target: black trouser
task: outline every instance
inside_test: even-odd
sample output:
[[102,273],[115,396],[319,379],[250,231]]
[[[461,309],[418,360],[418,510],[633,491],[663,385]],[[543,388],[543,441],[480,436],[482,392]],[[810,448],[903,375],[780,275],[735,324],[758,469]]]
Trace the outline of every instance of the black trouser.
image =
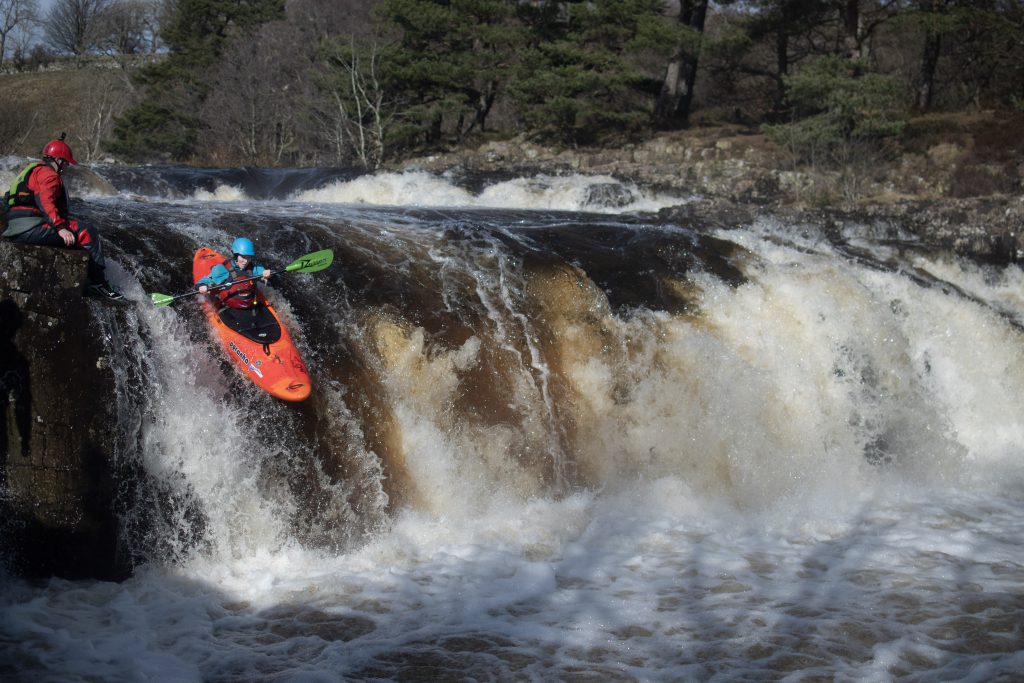
[[74,246],[68,247],[58,233],[46,224],[42,223],[8,239],[12,242],[33,245],[40,245],[84,249],[88,256],[87,276],[90,284],[101,284],[106,282],[105,273],[105,260],[99,237],[94,229],[79,225],[79,230],[75,235],[76,241]]

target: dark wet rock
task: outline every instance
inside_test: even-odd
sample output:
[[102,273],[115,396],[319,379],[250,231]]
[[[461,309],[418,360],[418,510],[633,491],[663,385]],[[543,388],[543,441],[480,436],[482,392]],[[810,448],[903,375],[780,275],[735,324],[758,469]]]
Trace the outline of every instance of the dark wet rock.
[[0,495],[0,531],[11,571],[30,578],[46,576],[120,578],[128,570],[118,558],[117,521],[113,508],[117,487],[113,471],[115,386],[97,316],[117,316],[102,304],[82,297],[87,260],[83,251],[15,245],[0,240],[0,412],[4,419],[0,434],[0,473],[4,479]]
[[757,207],[720,198],[697,198],[686,204],[661,210],[656,216],[660,222],[670,222],[702,231],[749,227],[760,220],[791,226],[806,236],[813,232],[833,243],[848,244],[852,241],[865,240],[888,245],[898,250],[914,250],[929,253],[949,253],[992,264],[1007,264],[1024,261],[1024,201],[1020,198],[985,198],[906,201],[845,207],[807,208],[782,205]]
[[941,252],[967,257],[980,262],[998,264],[1016,263],[1024,259],[1024,201],[1019,197],[982,197],[964,199],[918,200],[866,205],[854,207],[810,210],[784,209],[776,214],[782,219],[819,225],[832,240],[844,242],[857,238],[890,244],[897,248],[918,249],[932,253]]

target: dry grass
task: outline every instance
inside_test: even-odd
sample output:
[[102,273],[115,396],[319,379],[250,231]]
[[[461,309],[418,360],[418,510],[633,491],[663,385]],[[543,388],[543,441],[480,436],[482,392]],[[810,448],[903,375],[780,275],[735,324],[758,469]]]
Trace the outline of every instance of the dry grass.
[[0,153],[35,157],[44,143],[65,131],[79,160],[88,160],[90,151],[97,148],[98,138],[109,135],[112,114],[120,111],[127,99],[128,86],[119,70],[87,66],[73,69],[25,73],[0,74],[0,90],[4,95],[0,100]]

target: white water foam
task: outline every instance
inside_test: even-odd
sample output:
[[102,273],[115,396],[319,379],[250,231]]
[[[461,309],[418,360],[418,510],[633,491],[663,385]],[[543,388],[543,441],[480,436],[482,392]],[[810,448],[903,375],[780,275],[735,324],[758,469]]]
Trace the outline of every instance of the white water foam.
[[499,505],[471,520],[406,513],[390,533],[349,556],[330,556],[291,548],[226,562],[197,560],[177,570],[150,568],[122,585],[52,582],[41,592],[16,583],[5,589],[3,639],[26,673],[10,680],[113,681],[340,681],[369,678],[493,679],[564,680],[576,672],[606,680],[778,680],[822,677],[855,681],[889,680],[909,671],[930,671],[925,680],[1003,680],[1022,665],[1018,622],[1021,567],[1015,541],[1024,528],[1012,497],[916,487],[910,482],[892,482],[865,496],[855,509],[761,521],[735,510],[729,503],[701,496],[676,476],[638,483],[612,495],[579,494],[562,500]]
[[193,194],[191,200],[195,201],[222,202],[228,202],[245,201],[250,199],[244,191],[240,187],[228,185],[219,185],[212,191],[201,189],[196,190]]
[[[441,207],[513,208],[612,213],[625,213],[656,210],[685,203],[681,198],[648,193],[631,184],[624,184],[608,176],[587,176],[581,175],[559,176],[539,175],[529,179],[520,178],[492,184],[476,195],[459,187],[446,178],[420,171],[409,171],[402,173],[383,172],[346,181],[339,181],[319,189],[299,192],[291,200],[300,202]],[[614,203],[602,202],[594,189],[605,187],[615,188]]]
[[[574,174],[561,176],[541,174],[528,178],[516,178],[487,185],[477,195],[460,187],[449,176],[410,170],[402,172],[379,172],[360,176],[351,180],[340,180],[317,189],[297,192],[288,201],[308,203],[430,207],[495,208],[571,211],[617,214],[651,211],[686,203],[686,198],[644,190],[632,183],[618,180],[610,176]],[[98,199],[117,195],[115,188],[85,164],[74,170],[68,180],[69,191],[76,197]],[[240,186],[218,182],[213,190],[200,188],[178,199],[174,190],[167,188],[172,197],[164,196],[164,200],[188,203],[197,202],[224,203],[255,201]],[[8,156],[0,158],[0,186],[7,187],[17,174],[31,159]]]
[[[191,553],[174,564],[152,564],[123,584],[52,581],[42,588],[3,578],[0,671],[12,681],[74,681],[635,680],[1011,681],[1024,669],[1022,536],[1024,488],[1020,423],[1024,385],[1021,332],[984,300],[1002,287],[969,267],[953,269],[960,288],[975,294],[977,301],[844,261],[820,244],[812,253],[778,246],[756,231],[722,233],[751,251],[747,283],[732,287],[698,276],[700,315],[684,318],[645,312],[604,321],[624,350],[616,362],[593,358],[567,367],[597,421],[583,454],[599,477],[596,487],[559,496],[521,492],[481,466],[494,433],[443,430],[452,377],[479,353],[474,339],[445,354],[429,351],[420,329],[401,338],[389,383],[431,504],[398,512],[392,526],[359,549],[337,554],[281,542],[284,513],[263,501],[253,482],[251,454],[228,444],[259,440],[239,433],[247,419],[218,401],[211,384],[179,381],[180,364],[210,363],[174,317],[150,308],[142,321],[153,330],[158,404],[150,466],[180,472],[211,513],[215,552]],[[217,448],[187,440],[195,432],[225,439]],[[999,295],[1000,306],[1015,307],[1012,297]],[[191,365],[190,377],[210,369]],[[429,382],[403,385],[414,375]]]

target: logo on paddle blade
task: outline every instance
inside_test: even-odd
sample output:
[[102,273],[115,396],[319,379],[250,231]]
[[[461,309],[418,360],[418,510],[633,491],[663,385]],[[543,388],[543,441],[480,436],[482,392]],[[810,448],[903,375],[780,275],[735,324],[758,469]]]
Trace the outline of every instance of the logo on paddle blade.
[[301,259],[299,270],[304,270],[319,266],[329,261],[325,258],[321,258],[319,259]]

